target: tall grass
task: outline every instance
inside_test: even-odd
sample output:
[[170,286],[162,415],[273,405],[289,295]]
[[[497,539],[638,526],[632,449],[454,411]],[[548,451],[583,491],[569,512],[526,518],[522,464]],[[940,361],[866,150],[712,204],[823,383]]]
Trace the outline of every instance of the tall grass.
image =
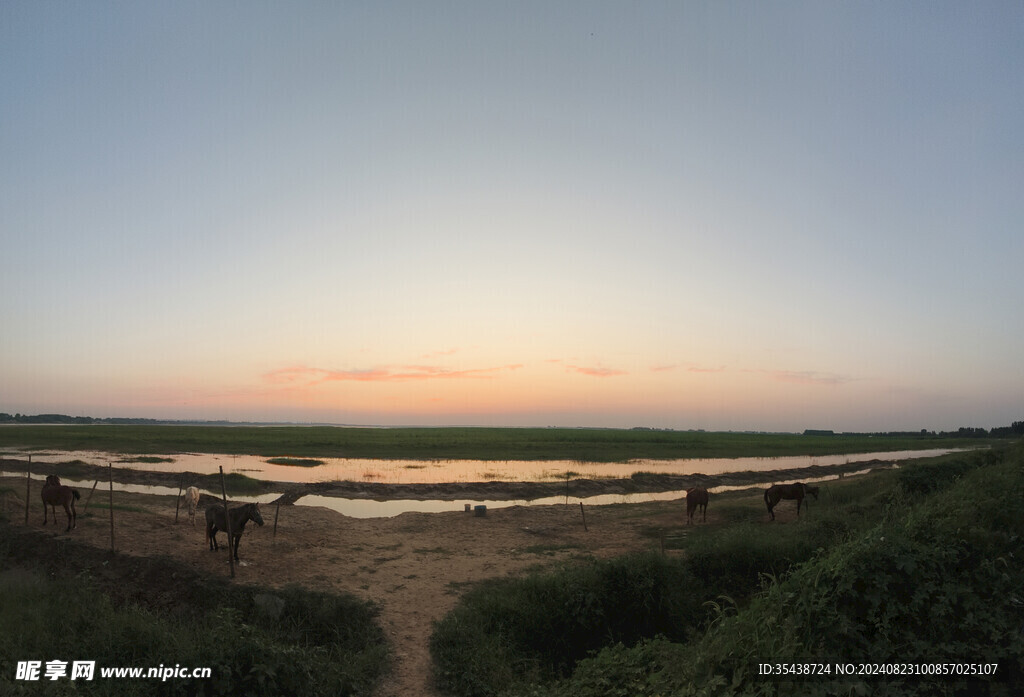
[[[315,593],[294,588],[271,591],[213,583],[189,586],[184,578],[181,594],[189,600],[170,614],[131,602],[116,603],[95,585],[87,573],[58,578],[16,568],[0,573],[0,679],[0,695],[71,694],[96,695],[348,695],[369,694],[386,664],[387,647],[371,606],[352,597]],[[14,680],[16,662],[29,660],[96,661],[94,681],[62,679],[50,684]],[[160,666],[211,667],[210,679],[100,679],[100,667],[155,667]]]

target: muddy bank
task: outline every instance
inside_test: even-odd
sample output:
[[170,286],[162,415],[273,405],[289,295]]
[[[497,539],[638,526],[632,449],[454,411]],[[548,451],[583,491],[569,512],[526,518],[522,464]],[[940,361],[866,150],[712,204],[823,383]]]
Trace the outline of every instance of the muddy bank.
[[[761,472],[751,471],[706,475],[697,473],[683,475],[638,473],[628,478],[572,479],[568,481],[524,482],[489,481],[427,484],[387,484],[372,482],[347,481],[312,483],[275,482],[244,478],[244,486],[235,486],[229,475],[228,490],[234,497],[283,492],[275,502],[289,504],[308,494],[343,498],[381,500],[438,500],[471,498],[481,500],[528,500],[565,495],[581,498],[610,494],[653,493],[684,490],[691,487],[749,486],[836,476],[869,469],[892,466],[894,462],[876,459],[870,461],[802,467]],[[170,473],[121,468],[113,468],[113,480],[118,483],[170,487],[195,485],[215,492],[220,490],[220,475],[203,475],[191,472]],[[69,479],[107,481],[110,473],[106,467],[81,463],[45,463],[33,462],[30,469],[34,475],[56,474]],[[0,470],[24,473],[31,463],[26,460],[0,458]]]

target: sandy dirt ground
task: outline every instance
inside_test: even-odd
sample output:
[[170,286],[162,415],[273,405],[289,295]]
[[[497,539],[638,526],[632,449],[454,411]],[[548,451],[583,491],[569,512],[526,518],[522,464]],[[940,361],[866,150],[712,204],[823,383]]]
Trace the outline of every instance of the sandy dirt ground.
[[[429,514],[407,513],[392,518],[354,519],[323,508],[281,505],[274,535],[275,504],[261,506],[265,526],[247,525],[242,541],[235,581],[277,587],[295,583],[311,589],[345,591],[374,602],[380,607],[380,622],[392,646],[392,671],[381,680],[376,697],[433,695],[428,643],[434,622],[445,616],[468,586],[480,580],[520,573],[533,567],[585,556],[606,557],[661,545],[652,528],[670,529],[673,535],[685,535],[685,505],[684,501],[586,507],[582,513],[579,504],[489,509],[483,517],[462,511]],[[175,497],[114,492],[115,514],[114,544],[118,553],[140,557],[164,554],[197,571],[228,576],[227,552],[209,552],[206,544],[203,509],[210,500],[203,497],[194,527],[182,508],[175,523]],[[87,491],[82,491],[77,528],[67,536],[101,550],[111,548],[109,510],[95,507],[85,512]],[[12,492],[24,489],[24,481],[12,477],[0,479],[0,485],[9,489],[2,503],[13,526],[22,527],[25,498]],[[42,504],[37,500],[39,483],[34,483],[28,528],[61,537],[67,520],[59,510],[59,525],[42,526]],[[106,501],[110,493],[99,488],[93,501]],[[714,506],[709,509],[708,524],[714,524]],[[139,510],[116,510],[119,504]]]

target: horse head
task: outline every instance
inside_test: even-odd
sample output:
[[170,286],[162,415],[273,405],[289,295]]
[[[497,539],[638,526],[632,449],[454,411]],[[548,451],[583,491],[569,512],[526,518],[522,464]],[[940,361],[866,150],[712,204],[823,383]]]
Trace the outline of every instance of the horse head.
[[259,508],[258,503],[253,503],[251,510],[251,519],[255,522],[260,526],[264,526],[264,521],[260,512]]
[[61,486],[60,478],[56,475],[48,475],[45,480],[46,486],[57,486],[57,487]]

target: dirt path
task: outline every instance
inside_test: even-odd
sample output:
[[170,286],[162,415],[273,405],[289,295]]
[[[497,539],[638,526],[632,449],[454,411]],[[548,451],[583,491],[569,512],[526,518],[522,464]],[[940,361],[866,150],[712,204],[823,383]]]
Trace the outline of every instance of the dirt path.
[[[684,506],[679,502],[653,502],[621,506],[587,507],[585,532],[579,505],[531,506],[489,510],[484,518],[460,511],[433,514],[407,513],[392,518],[352,519],[323,508],[281,505],[276,539],[273,534],[275,506],[263,505],[264,528],[249,524],[240,546],[241,565],[236,568],[236,581],[277,587],[293,583],[314,589],[346,591],[375,602],[381,608],[380,620],[393,648],[393,669],[377,689],[377,697],[435,696],[430,675],[429,640],[434,622],[445,616],[468,585],[484,579],[519,573],[528,568],[581,556],[605,557],[659,545],[642,531],[653,526],[677,526],[684,522]],[[164,555],[177,559],[189,567],[214,574],[229,574],[226,553],[211,553],[206,547],[202,509],[193,528],[183,510],[176,525],[174,498],[115,492],[114,501],[138,510],[115,510],[115,542],[118,552],[136,556]],[[79,502],[78,526],[69,537],[103,550],[110,547],[110,527],[106,509],[94,508],[82,515],[84,500]],[[8,493],[4,500],[9,520],[19,526],[23,518],[24,499]],[[41,531],[41,504],[32,499],[29,527]],[[0,484],[16,491],[20,480],[5,477]],[[63,523],[56,532],[51,524],[48,530],[63,536]]]

